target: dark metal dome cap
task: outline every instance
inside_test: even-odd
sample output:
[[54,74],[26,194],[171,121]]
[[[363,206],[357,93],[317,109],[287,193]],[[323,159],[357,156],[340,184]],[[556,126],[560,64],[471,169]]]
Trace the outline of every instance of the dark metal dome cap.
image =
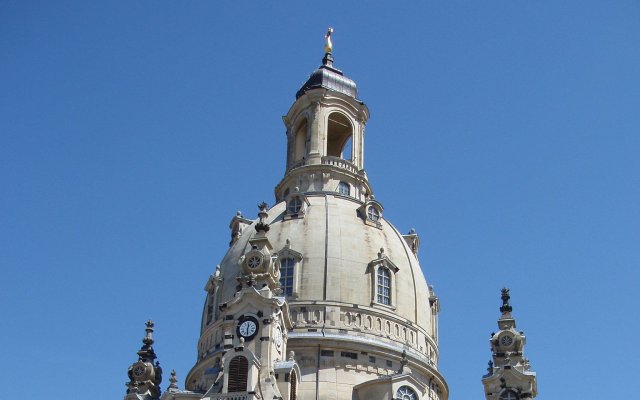
[[305,83],[296,94],[296,99],[300,98],[303,95],[309,90],[320,88],[324,88],[342,93],[351,97],[356,98],[357,94],[357,90],[356,83],[352,80],[344,75],[341,71],[333,67],[333,59],[331,53],[326,53],[323,59],[323,64],[313,72]]

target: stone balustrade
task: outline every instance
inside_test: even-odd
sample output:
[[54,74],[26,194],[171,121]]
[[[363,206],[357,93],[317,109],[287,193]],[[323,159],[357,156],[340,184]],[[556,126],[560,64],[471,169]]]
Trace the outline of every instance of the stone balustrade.
[[339,157],[330,156],[322,157],[321,161],[323,165],[330,165],[338,167],[344,169],[348,170],[356,174],[358,173],[358,169],[354,164],[347,160],[343,159]]
[[[343,159],[339,157],[331,156],[325,156],[321,158],[321,165],[328,165],[336,167],[350,171],[355,174],[359,174],[358,168],[354,164],[347,160]],[[288,170],[292,170],[306,165],[308,165],[307,159],[302,159],[292,163]]]
[[255,399],[255,397],[252,393],[251,395],[246,392],[234,392],[236,393],[216,394],[212,395],[209,399],[214,400],[251,400]]

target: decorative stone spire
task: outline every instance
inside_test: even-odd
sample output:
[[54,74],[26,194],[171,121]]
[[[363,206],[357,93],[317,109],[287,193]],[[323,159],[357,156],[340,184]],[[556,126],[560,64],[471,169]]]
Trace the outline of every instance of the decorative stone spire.
[[154,326],[154,322],[151,320],[149,320],[145,323],[146,329],[145,328],[146,334],[144,340],[143,338],[143,343],[147,346],[151,346],[154,342],[153,336]]
[[502,315],[498,320],[498,332],[491,334],[490,344],[493,358],[489,362],[487,373],[482,379],[487,400],[518,400],[534,398],[537,394],[537,384],[535,372],[531,371],[529,362],[524,356],[524,347],[526,340],[524,332],[516,330],[515,320],[511,315],[512,307],[509,303],[510,298],[509,289],[505,287],[501,291],[502,304],[500,310]]
[[176,376],[176,371],[173,369],[172,368],[170,379],[169,378],[170,384],[167,391],[172,392],[173,392],[178,390],[178,386],[177,384],[178,380]]
[[146,361],[153,362],[157,358],[152,346],[154,343],[153,335],[154,329],[154,323],[152,320],[148,320],[145,324],[146,328],[145,329],[146,333],[144,338],[142,339],[143,345],[137,353],[139,357],[139,361]]

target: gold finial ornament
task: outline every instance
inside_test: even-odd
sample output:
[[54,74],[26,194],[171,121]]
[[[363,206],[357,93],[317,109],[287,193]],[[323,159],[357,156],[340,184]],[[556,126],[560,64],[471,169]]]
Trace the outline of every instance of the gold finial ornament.
[[332,51],[332,46],[331,35],[333,32],[333,28],[329,27],[327,32],[325,36],[326,41],[325,48],[325,53],[331,53]]

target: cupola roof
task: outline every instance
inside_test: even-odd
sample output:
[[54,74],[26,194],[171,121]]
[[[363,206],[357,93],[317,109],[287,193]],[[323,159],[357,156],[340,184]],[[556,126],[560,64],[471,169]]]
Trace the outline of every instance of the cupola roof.
[[322,60],[322,65],[312,72],[308,79],[295,95],[297,100],[309,90],[320,88],[324,88],[342,93],[356,99],[357,93],[356,83],[352,80],[344,75],[342,71],[333,66],[332,46],[330,37],[333,29],[329,28],[326,36],[327,42],[325,46],[325,54]]

